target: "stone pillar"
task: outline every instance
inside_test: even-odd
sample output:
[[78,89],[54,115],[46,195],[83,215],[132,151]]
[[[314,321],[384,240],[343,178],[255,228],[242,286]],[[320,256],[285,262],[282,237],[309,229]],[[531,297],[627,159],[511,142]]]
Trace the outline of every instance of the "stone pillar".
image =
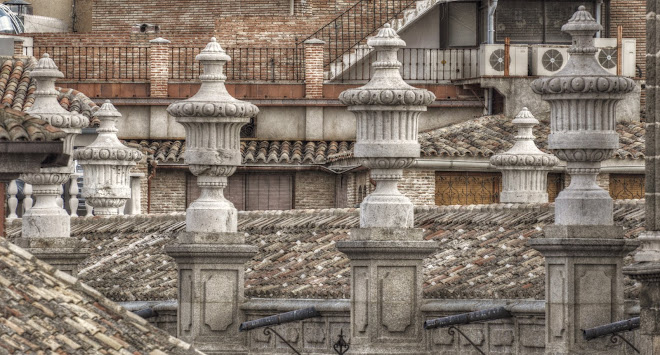
[[136,149],[127,147],[121,143],[117,137],[116,121],[122,114],[107,100],[95,114],[100,120],[100,126],[97,130],[98,135],[94,142],[87,146],[76,150],[74,155],[84,169],[82,194],[85,199],[94,209],[95,215],[99,216],[118,215],[118,209],[123,207],[131,195],[130,176],[130,169],[142,159],[142,153]]
[[150,97],[157,98],[164,98],[168,97],[169,61],[170,50],[169,45],[171,41],[160,37],[149,41],[150,45],[149,52],[149,62],[150,74],[149,78],[150,82]]
[[324,57],[324,48],[325,42],[318,39],[309,39],[304,42],[305,75],[305,97],[309,99],[318,99],[323,97],[323,91],[324,69],[323,61]]
[[436,97],[427,90],[411,87],[402,80],[399,71],[401,64],[397,59],[397,50],[406,43],[386,24],[376,36],[367,42],[377,52],[373,78],[365,86],[342,92],[339,99],[355,114],[357,121],[357,140],[354,151],[361,164],[371,169],[371,176],[376,182],[376,190],[364,200],[360,207],[360,228],[351,230],[350,241],[337,242],[337,248],[351,258],[351,354],[411,354],[422,353],[426,350],[423,341],[423,319],[420,309],[422,298],[422,260],[437,248],[436,242],[424,241],[422,230],[413,228],[414,219],[413,206],[409,199],[398,191],[397,182],[402,179],[403,169],[410,167],[421,151],[417,139],[419,116]]
[[623,229],[613,225],[612,201],[608,193],[596,184],[596,177],[600,170],[601,161],[609,158],[618,146],[618,136],[615,130],[615,111],[617,103],[636,86],[629,78],[611,75],[599,66],[594,55],[597,50],[593,43],[593,35],[602,28],[586,10],[581,7],[561,29],[572,36],[571,56],[565,68],[553,76],[537,79],[532,84],[532,89],[551,105],[551,133],[549,137],[549,147],[558,158],[567,161],[567,171],[571,179],[570,186],[558,195],[555,205],[555,224],[544,229],[545,237],[531,240],[530,245],[544,254],[546,265],[546,354],[613,354],[621,352],[621,347],[610,343],[608,339],[598,339],[587,342],[583,339],[581,330],[624,319],[623,276],[621,270],[624,256],[635,247],[636,242],[623,239]]
[[125,214],[130,215],[137,215],[141,214],[141,181],[145,174],[143,173],[130,173],[130,182],[131,196],[129,200],[127,201],[125,211],[124,209]]
[[518,133],[515,137],[515,145],[507,152],[491,156],[490,163],[502,171],[502,178],[503,188],[499,198],[501,203],[548,203],[547,184],[547,172],[558,163],[558,159],[550,154],[545,154],[537,148],[534,142],[533,127],[539,123],[525,106],[512,122],[518,129]]
[[227,184],[227,177],[233,174],[241,163],[240,142],[240,128],[259,112],[257,107],[247,102],[237,100],[229,95],[224,84],[226,77],[223,73],[223,67],[230,58],[213,37],[210,42],[196,58],[203,65],[204,72],[200,77],[202,83],[199,91],[191,98],[171,104],[167,110],[186,130],[186,151],[184,156],[201,190],[200,197],[189,206],[186,213],[186,231],[178,235],[178,244],[168,247],[166,252],[177,260],[179,282],[178,337],[192,344],[198,349],[208,354],[225,353],[239,354],[247,352],[246,334],[238,332],[238,326],[244,317],[240,307],[244,300],[244,276],[245,262],[255,255],[257,248],[246,244],[244,233],[237,233],[237,212],[232,203],[224,197],[223,190]]
[[58,206],[57,201],[63,184],[69,180],[74,171],[72,156],[75,137],[81,133],[82,128],[89,126],[89,119],[83,115],[69,112],[60,106],[57,100],[58,93],[55,89],[55,80],[64,77],[48,54],[44,54],[30,74],[36,81],[35,101],[27,111],[30,115],[41,119],[60,129],[66,133],[64,140],[64,153],[70,156],[67,167],[43,168],[37,173],[27,173],[21,175],[21,179],[28,184],[32,184],[33,192],[37,202],[24,215],[22,221],[22,238],[17,241],[18,245],[26,248],[37,257],[66,272],[74,273],[78,262],[85,258],[88,252],[79,248],[79,241],[70,238],[70,217],[62,207]]
[[641,317],[640,338],[640,350],[642,354],[655,355],[660,354],[660,193],[660,179],[658,175],[660,171],[660,141],[657,136],[660,132],[660,116],[658,103],[660,81],[658,75],[660,55],[658,56],[660,33],[659,19],[656,15],[660,9],[660,0],[647,0],[647,54],[646,101],[647,109],[645,147],[646,171],[645,175],[646,231],[638,239],[641,243],[641,247],[634,256],[634,264],[624,269],[624,273],[641,283],[640,298]]

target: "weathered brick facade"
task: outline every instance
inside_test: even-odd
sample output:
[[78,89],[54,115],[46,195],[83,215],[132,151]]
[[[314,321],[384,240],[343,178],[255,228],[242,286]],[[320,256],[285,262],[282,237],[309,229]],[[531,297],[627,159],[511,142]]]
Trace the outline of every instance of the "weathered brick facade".
[[435,205],[435,171],[431,170],[426,170],[408,169],[404,171],[403,179],[399,182],[398,187],[400,192],[409,198],[414,205]]
[[174,169],[158,168],[156,173],[151,182],[151,204],[150,213],[164,213],[185,211],[186,207],[186,169]]
[[296,173],[295,178],[294,209],[310,209],[331,208],[335,208],[335,193],[336,175],[327,173],[315,171],[304,171]]
[[321,98],[323,97],[323,79],[324,73],[323,66],[324,46],[324,42],[317,40],[310,40],[305,42],[304,55],[305,53],[305,96],[310,99]]

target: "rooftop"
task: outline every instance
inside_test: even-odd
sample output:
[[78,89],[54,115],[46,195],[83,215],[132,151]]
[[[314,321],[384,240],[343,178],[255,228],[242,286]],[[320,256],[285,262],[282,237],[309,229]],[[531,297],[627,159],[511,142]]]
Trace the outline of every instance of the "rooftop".
[[65,133],[57,128],[40,119],[32,117],[26,113],[9,108],[0,108],[0,141],[23,142],[44,142],[60,140],[65,137]]

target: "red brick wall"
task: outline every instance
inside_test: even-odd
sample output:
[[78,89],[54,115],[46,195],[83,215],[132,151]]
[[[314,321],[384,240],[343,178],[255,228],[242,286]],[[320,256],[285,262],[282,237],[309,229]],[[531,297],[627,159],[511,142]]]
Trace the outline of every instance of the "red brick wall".
[[335,180],[336,176],[333,174],[315,171],[305,171],[301,172],[297,172],[295,176],[294,209],[310,209],[335,208],[335,194],[336,184]]
[[170,169],[159,167],[154,178],[152,179],[151,194],[151,213],[158,213],[181,212],[186,211],[186,169]]

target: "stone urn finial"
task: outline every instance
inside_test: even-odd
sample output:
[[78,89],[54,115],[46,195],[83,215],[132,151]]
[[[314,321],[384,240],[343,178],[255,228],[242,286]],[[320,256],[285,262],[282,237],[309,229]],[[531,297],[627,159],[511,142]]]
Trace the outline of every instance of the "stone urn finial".
[[187,210],[187,231],[211,233],[237,232],[237,213],[232,203],[224,197],[223,191],[227,183],[227,177],[233,174],[242,161],[240,150],[240,129],[259,113],[258,108],[251,103],[235,99],[228,93],[224,84],[226,77],[223,73],[223,65],[231,59],[225,52],[214,37],[196,57],[203,67],[203,73],[199,77],[202,83],[198,92],[189,99],[172,103],[166,111],[184,126],[186,133],[186,151],[183,158],[196,178],[201,190],[200,198],[193,202]]
[[539,122],[525,106],[511,122],[518,128],[518,134],[514,137],[515,142],[512,148],[505,152],[492,156],[490,160],[491,164],[495,166],[502,171],[502,178],[503,188],[499,198],[501,203],[548,203],[547,184],[547,172],[560,161],[552,155],[544,153],[538,149],[534,142],[533,129]]
[[376,182],[376,190],[361,203],[360,226],[364,228],[374,227],[393,228],[413,228],[413,203],[398,191],[397,184],[403,175],[403,169],[410,167],[420,153],[420,146],[418,142],[418,117],[435,99],[434,94],[427,90],[413,87],[404,82],[399,71],[401,64],[397,58],[397,51],[406,44],[387,23],[376,35],[367,42],[376,51],[377,59],[372,65],[374,73],[370,81],[362,87],[346,90],[340,94],[339,100],[355,114],[357,121],[357,135],[354,153],[363,165],[371,169],[371,176]]
[[593,35],[602,28],[582,6],[561,30],[570,34],[573,40],[569,51],[571,55],[565,67],[554,76],[540,78],[532,82],[532,89],[551,105],[551,133],[548,139],[548,146],[558,158],[567,162],[567,171],[571,178],[571,185],[559,194],[556,200],[556,225],[613,225],[612,213],[613,205],[609,193],[598,186],[596,180],[602,161],[608,159],[619,146],[615,114],[616,104],[635,88],[635,83],[631,79],[610,74],[601,67],[594,56],[597,50],[594,46]]
[[122,116],[108,99],[95,114],[100,119],[100,126],[97,130],[98,135],[94,142],[87,146],[76,150],[74,155],[84,170],[82,194],[86,200],[94,209],[95,215],[114,215],[118,213],[118,208],[122,207],[131,196],[130,181],[130,169],[142,159],[142,154],[137,150],[123,145],[116,136],[117,131],[116,122]]

